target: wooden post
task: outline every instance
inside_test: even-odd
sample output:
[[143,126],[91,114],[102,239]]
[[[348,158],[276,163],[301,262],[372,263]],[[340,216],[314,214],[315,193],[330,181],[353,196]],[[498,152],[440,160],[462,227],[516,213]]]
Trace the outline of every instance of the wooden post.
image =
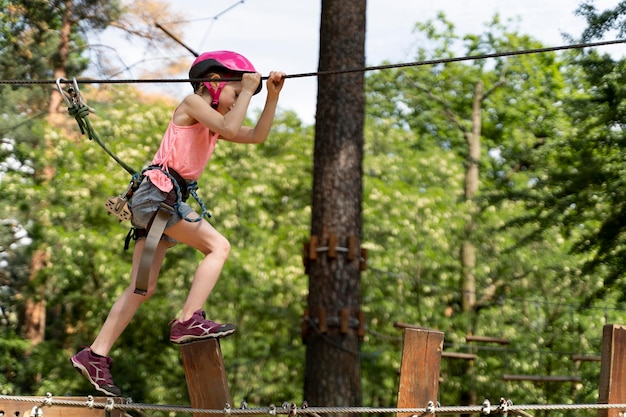
[[[603,330],[599,392],[598,404],[622,404],[626,403],[626,326],[620,325],[604,325]],[[598,412],[598,417],[617,417],[622,415],[626,410],[614,409],[605,409]]]
[[[232,405],[232,401],[230,396],[224,363],[218,339],[208,339],[179,345],[187,383],[190,402],[192,407],[200,409],[223,410],[227,404]],[[195,413],[193,417],[204,417],[204,413]]]
[[[429,401],[436,403],[438,399],[438,389],[444,334],[437,331],[420,329],[406,328],[404,332],[404,339],[397,408],[422,408],[427,406]],[[411,414],[401,413],[397,416],[406,416]]]

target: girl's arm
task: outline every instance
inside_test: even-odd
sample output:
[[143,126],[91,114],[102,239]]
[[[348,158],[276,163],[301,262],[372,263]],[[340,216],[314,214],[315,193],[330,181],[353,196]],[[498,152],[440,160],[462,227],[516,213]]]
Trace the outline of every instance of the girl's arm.
[[187,96],[182,102],[175,115],[175,123],[181,125],[188,125],[193,124],[197,121],[207,127],[212,131],[217,133],[224,139],[231,140],[237,136],[241,128],[246,115],[247,109],[253,94],[260,80],[260,74],[247,73],[242,76],[242,90],[237,99],[237,105],[224,115],[213,109],[207,101],[201,97],[195,94]]
[[[222,138],[232,142],[241,143],[262,143],[266,140],[272,126],[277,107],[278,97],[284,83],[284,73],[272,71],[267,81],[267,90],[268,90],[266,102],[264,108],[258,121],[254,128],[242,126],[234,137],[230,138]],[[241,100],[241,95],[237,101]]]

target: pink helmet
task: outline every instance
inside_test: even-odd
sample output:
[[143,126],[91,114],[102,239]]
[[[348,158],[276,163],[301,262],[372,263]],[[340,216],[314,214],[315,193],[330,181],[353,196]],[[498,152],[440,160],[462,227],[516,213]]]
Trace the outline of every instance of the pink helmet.
[[[247,58],[240,54],[230,51],[222,50],[202,53],[195,59],[189,71],[189,79],[195,79],[202,78],[212,71],[221,72],[227,72],[244,73],[257,72],[253,65]],[[216,92],[208,82],[204,82],[213,98],[213,105],[216,106],[219,99],[219,94],[224,85],[221,85]],[[200,83],[191,81],[191,83],[195,91]],[[262,83],[260,83],[254,94],[260,93],[262,87]]]

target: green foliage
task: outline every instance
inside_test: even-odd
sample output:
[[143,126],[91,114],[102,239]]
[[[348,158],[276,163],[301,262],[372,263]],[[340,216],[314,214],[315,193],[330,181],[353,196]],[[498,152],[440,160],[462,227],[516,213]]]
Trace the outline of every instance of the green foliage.
[[[545,208],[547,191],[536,186],[553,170],[571,169],[572,159],[558,161],[571,153],[564,137],[572,130],[564,103],[567,97],[580,97],[576,90],[579,73],[552,53],[459,64],[424,66],[378,73],[368,78],[369,126],[380,131],[387,141],[403,130],[404,149],[393,153],[404,158],[384,165],[389,172],[400,166],[405,173],[413,167],[430,175],[445,167],[447,175],[435,176],[434,187],[420,186],[412,188],[423,192],[425,199],[402,211],[404,218],[391,224],[402,224],[400,237],[407,231],[419,245],[403,240],[376,279],[378,293],[403,309],[387,309],[403,316],[400,320],[445,331],[447,350],[478,354],[478,360],[468,363],[445,359],[442,368],[441,403],[462,404],[460,393],[486,398],[512,397],[516,403],[588,402],[598,393],[587,385],[497,383],[503,374],[576,375],[579,371],[568,355],[577,351],[598,352],[602,323],[622,320],[612,298],[587,305],[580,300],[602,287],[602,280],[584,273],[589,251],[572,252],[576,239],[587,235],[553,216],[549,218],[541,210],[536,217],[526,201]],[[487,100],[482,101],[480,187],[474,203],[478,212],[473,215],[471,235],[479,259],[474,272],[477,282],[476,309],[470,314],[460,312],[461,278],[458,250],[469,232],[466,227],[473,206],[463,202],[462,180],[466,150],[465,137],[473,126],[472,109],[477,84],[483,84]],[[505,31],[496,17],[484,34],[463,38],[464,55],[482,54],[542,46],[530,38]],[[418,59],[450,57],[460,41],[443,15],[436,20],[415,26],[426,38],[417,54]],[[495,348],[466,343],[464,337],[468,333],[508,338],[511,342],[507,347]],[[394,207],[410,196],[401,187],[399,193],[387,190]],[[435,195],[429,193],[439,185],[446,199],[439,205]],[[585,368],[586,376],[597,382],[598,369]],[[412,152],[425,156],[418,164],[410,159]],[[595,213],[586,217],[590,225],[599,217]],[[547,153],[559,144],[559,155]],[[390,355],[386,368],[395,366]],[[430,218],[441,220],[428,227]],[[573,217],[572,226],[581,217]],[[565,82],[568,75],[574,83]],[[397,185],[390,181],[388,189]]]
[[[445,405],[461,404],[460,393],[473,390],[477,401],[507,397],[517,403],[596,403],[599,368],[595,363],[574,363],[570,354],[599,354],[602,324],[624,321],[618,302],[622,292],[623,146],[623,63],[593,54],[580,58],[580,66],[568,55],[543,54],[492,61],[384,71],[368,76],[362,243],[368,250],[367,270],[362,273],[362,306],[367,324],[361,355],[364,406],[394,406],[403,336],[392,323],[405,322],[444,331],[446,351],[478,354],[472,363],[443,358],[440,402]],[[94,392],[69,364],[69,355],[94,338],[115,299],[129,283],[130,253],[122,250],[128,226],[107,215],[102,204],[108,196],[120,194],[127,186],[129,175],[95,144],[79,134],[74,119],[51,127],[25,104],[38,88],[3,88],[0,158],[0,224],[0,392],[15,395],[86,395]],[[313,131],[289,111],[279,114],[268,142],[258,147],[220,142],[200,182],[200,193],[212,214],[211,223],[231,241],[231,256],[205,308],[213,319],[236,323],[239,332],[222,342],[233,401],[247,400],[252,407],[301,400],[304,364],[300,327],[308,287],[301,256],[302,244],[310,233]],[[171,404],[189,403],[178,349],[169,343],[168,321],[179,313],[201,254],[177,245],[166,257],[156,294],[141,308],[112,351],[114,381],[136,402]],[[88,117],[101,138],[128,164],[137,168],[150,163],[175,104],[144,98],[133,88],[116,86],[83,89],[88,102],[97,112]],[[503,29],[496,17],[484,34],[459,39],[443,16],[417,27],[429,40],[416,56],[452,56],[460,41],[465,51],[478,54],[539,45],[535,40]],[[463,130],[470,126],[472,96],[479,81],[491,92],[482,109],[481,189],[470,212],[463,196],[465,149]],[[477,308],[470,314],[461,312],[461,269],[458,252],[470,213],[475,213],[473,237],[477,250]],[[34,347],[24,340],[21,315],[27,300],[46,301],[46,340]],[[582,384],[503,382],[502,374],[581,376]],[[510,339],[505,347],[465,342],[467,333]],[[29,283],[31,255],[36,250],[46,251],[49,261]],[[15,242],[22,227],[33,242]]]
[[[0,73],[3,79],[30,80],[54,79],[59,76],[57,71],[62,70],[64,74],[80,74],[86,69],[89,63],[84,54],[87,47],[86,38],[88,34],[104,29],[112,21],[118,18],[121,12],[119,1],[115,0],[98,1],[86,0],[60,1],[34,0],[3,0],[0,5],[3,12],[0,16]],[[32,88],[26,99],[19,102],[3,100],[14,105],[27,105],[28,112],[45,110],[50,92],[49,88]],[[67,50],[61,47],[61,37],[64,30],[69,30]],[[21,88],[4,86],[3,92]],[[67,26],[63,28],[64,18]]]
[[[224,356],[234,359],[228,362],[232,397],[265,404],[299,397],[302,384],[296,364],[300,364],[304,353],[300,337],[300,319],[306,294],[306,278],[303,272],[300,249],[308,228],[312,143],[312,128],[304,126],[293,113],[284,113],[276,122],[272,137],[264,146],[243,146],[224,142],[219,144],[209,167],[200,180],[200,193],[213,215],[211,221],[232,243],[232,255],[207,306],[207,312],[220,321],[235,321],[240,331],[223,344]],[[38,173],[32,176],[24,175],[27,186],[15,174],[0,183],[9,199],[28,201],[15,216],[21,224],[30,224],[28,230],[38,246],[46,248],[50,261],[35,280],[24,287],[25,281],[10,286],[25,297],[39,299],[43,287],[48,311],[46,341],[35,348],[21,373],[23,378],[11,380],[11,392],[19,394],[58,393],[87,394],[92,388],[77,376],[67,359],[69,354],[94,338],[111,305],[129,281],[130,255],[122,250],[127,228],[106,215],[103,204],[107,196],[122,193],[130,178],[101,148],[77,133],[75,122],[69,116],[67,128],[59,129],[48,127],[39,133],[47,146],[34,165],[55,167],[50,181],[40,182]],[[181,309],[200,255],[187,248],[175,246],[164,263],[157,293],[138,313],[111,353],[114,360],[113,374],[125,394],[143,402],[166,403],[184,403],[188,401],[178,350],[169,343],[169,322]],[[156,150],[173,108],[171,104],[141,100],[132,89],[116,88],[83,91],[89,103],[97,112],[89,117],[98,134],[121,159],[135,167],[147,165]],[[154,369],[168,369],[167,373],[155,374]],[[19,322],[13,321],[7,328],[14,328]],[[36,383],[37,375],[48,375]]]
[[593,52],[581,55],[578,61],[585,74],[585,79],[581,80],[588,86],[588,94],[571,97],[564,103],[575,127],[559,140],[550,143],[542,152],[542,167],[545,173],[535,184],[533,197],[527,199],[527,206],[532,209],[539,228],[547,224],[559,224],[564,232],[575,243],[572,252],[589,255],[582,272],[587,276],[603,277],[603,285],[599,285],[587,294],[587,301],[591,302],[608,294],[613,291],[622,300],[626,298],[626,285],[624,279],[623,266],[625,258],[624,221],[625,206],[623,149],[626,143],[624,136],[624,70],[625,60],[615,61],[608,56],[601,56]]
[[581,38],[585,41],[590,41],[594,39],[601,39],[607,32],[616,31],[618,39],[623,37],[626,32],[626,23],[624,11],[626,8],[626,2],[622,1],[617,2],[614,8],[609,8],[605,10],[601,11],[597,9],[593,1],[585,0],[580,5],[576,12],[579,15],[584,17],[587,22],[587,27],[583,32]]

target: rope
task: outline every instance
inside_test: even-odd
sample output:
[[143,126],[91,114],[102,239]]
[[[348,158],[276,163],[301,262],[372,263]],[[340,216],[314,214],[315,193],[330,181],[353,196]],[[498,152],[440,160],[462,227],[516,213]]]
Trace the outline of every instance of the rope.
[[90,110],[88,106],[84,105],[79,105],[78,103],[74,103],[68,109],[69,114],[75,118],[83,135],[86,134],[90,140],[94,140],[110,156],[131,175],[133,176],[138,172],[124,162],[108,148],[108,147],[100,138],[93,128],[88,118]]
[[68,113],[75,118],[83,135],[86,134],[90,140],[94,140],[102,148],[121,166],[134,178],[138,172],[126,164],[112,152],[100,138],[93,128],[88,118],[90,108],[84,103],[80,93],[77,80],[74,78],[66,93],[61,86],[62,83],[70,82],[59,78],[55,81],[58,91],[68,106]]
[[[133,187],[138,187],[142,180],[145,171],[152,169],[157,169],[157,167],[151,166],[144,169],[141,174],[125,163],[110,150],[97,134],[93,128],[88,118],[91,109],[84,103],[80,94],[77,80],[74,78],[71,85],[66,93],[61,86],[63,80],[59,78],[55,82],[59,92],[68,105],[68,113],[75,118],[83,135],[87,134],[88,138],[95,141],[121,166],[132,176],[131,184],[129,190]],[[182,192],[178,183],[174,177],[168,172],[161,170],[171,181],[175,189],[177,200],[175,207],[180,217],[188,222],[198,222],[204,217],[210,218],[211,216],[206,207],[203,201],[197,194],[198,185],[196,181],[189,182],[186,187],[189,193],[198,203],[202,210],[201,216],[191,219],[183,215],[181,206],[183,201]]]
[[[580,49],[626,43],[626,39],[614,40],[549,47],[476,55],[436,59],[404,63],[382,65],[340,70],[332,70],[294,74],[288,74],[284,78],[299,78],[361,72],[418,66],[435,65],[456,62],[522,55],[551,52],[575,49]],[[160,79],[85,79],[75,80],[83,84],[120,84],[143,83],[162,83],[201,82],[207,80],[202,78],[182,79]],[[59,80],[0,80],[0,84],[23,85],[30,85],[53,84]],[[235,81],[240,80],[240,78],[230,78],[225,81]],[[72,82],[69,80],[60,80],[60,82],[66,84]],[[270,77],[264,75],[261,79],[265,80]]]
[[[590,410],[626,409],[626,404],[547,404],[515,405],[509,404],[504,407],[500,405],[458,406],[429,406],[421,408],[364,407],[311,407],[307,406],[297,409],[297,414],[305,415],[338,414],[362,414],[405,413],[417,415],[426,414],[491,414],[496,415],[508,412],[541,411]],[[59,406],[101,408],[109,411],[114,409],[130,411],[135,410],[145,410],[201,414],[264,415],[292,415],[296,405],[277,407],[273,406],[256,408],[232,408],[227,403],[224,409],[201,409],[183,406],[146,404],[136,403],[118,404],[114,402],[112,398],[108,398],[105,403],[94,402],[93,397],[89,396],[86,401],[66,400],[53,398],[49,393],[45,398],[39,397],[16,397],[0,395],[0,400],[12,400],[40,404],[40,407],[47,406]]]

